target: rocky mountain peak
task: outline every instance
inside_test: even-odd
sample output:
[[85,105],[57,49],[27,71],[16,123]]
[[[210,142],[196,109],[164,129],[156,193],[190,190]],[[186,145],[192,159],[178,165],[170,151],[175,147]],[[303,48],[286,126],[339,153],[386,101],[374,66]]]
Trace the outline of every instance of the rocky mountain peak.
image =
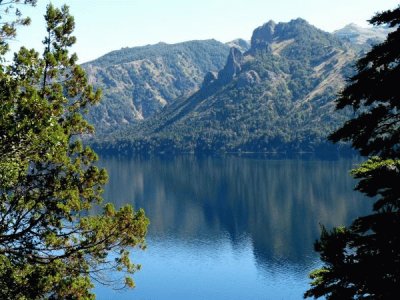
[[244,53],[250,49],[250,41],[249,41],[242,39],[239,38],[226,43],[230,48],[235,47],[239,49],[242,53]]
[[255,29],[253,32],[251,40],[251,48],[253,51],[258,49],[263,50],[272,42],[276,24],[272,20]]
[[217,80],[217,74],[218,73],[209,71],[209,73],[208,71],[204,77],[203,82],[201,88],[205,88],[212,84],[213,83]]
[[347,25],[341,29],[334,31],[333,34],[340,39],[350,43],[362,45],[363,44],[375,44],[383,41],[386,37],[392,30],[392,29],[379,26],[377,27],[369,27],[365,28],[353,23]]
[[220,83],[224,84],[231,81],[241,70],[241,66],[243,59],[243,55],[241,51],[237,48],[233,46],[230,50],[225,67],[218,73],[218,78],[220,82]]
[[251,47],[249,51],[251,53],[262,50],[271,50],[271,44],[274,42],[292,39],[297,39],[302,36],[306,36],[315,34],[317,32],[322,32],[322,31],[311,25],[305,20],[301,18],[297,18],[292,20],[288,22],[281,22],[277,24],[272,20],[257,28],[253,32],[251,40]]
[[281,23],[277,24],[275,31],[275,40],[280,40],[297,39],[295,40],[303,39],[308,40],[312,36],[320,35],[325,32],[308,23],[307,21],[301,18],[297,18],[290,21],[286,23]]
[[362,28],[362,27],[354,23],[349,23],[351,24],[347,24],[343,29],[350,29],[361,30]]
[[295,18],[297,19],[293,19],[288,22],[288,24],[292,24],[292,25],[294,24],[301,25],[312,26],[307,22],[308,21],[302,18]]

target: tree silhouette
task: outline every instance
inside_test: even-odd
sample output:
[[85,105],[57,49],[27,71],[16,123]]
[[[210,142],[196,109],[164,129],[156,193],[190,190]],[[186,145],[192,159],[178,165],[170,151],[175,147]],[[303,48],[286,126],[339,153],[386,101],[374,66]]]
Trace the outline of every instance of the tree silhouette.
[[319,252],[324,265],[310,274],[312,287],[305,293],[305,297],[325,297],[329,299],[396,299],[400,294],[400,146],[400,90],[398,86],[400,82],[400,6],[395,9],[379,13],[370,20],[370,24],[379,25],[385,24],[394,29],[383,43],[375,46],[362,58],[357,63],[357,74],[353,76],[337,101],[337,110],[352,106],[355,116],[329,137],[333,142],[348,141],[362,154],[371,157],[352,172],[353,176],[359,181],[355,189],[374,199],[373,211],[370,215],[359,217],[348,227],[337,227],[330,231],[323,228],[321,236],[315,245],[315,250]]

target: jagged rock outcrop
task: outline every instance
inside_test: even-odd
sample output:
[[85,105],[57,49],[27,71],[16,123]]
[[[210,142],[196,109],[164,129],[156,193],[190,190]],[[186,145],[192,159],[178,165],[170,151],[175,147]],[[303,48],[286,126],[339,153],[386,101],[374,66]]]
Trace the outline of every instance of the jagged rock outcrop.
[[212,84],[216,81],[218,77],[216,72],[207,72],[203,80],[202,86],[201,87],[202,89],[206,88]]
[[240,74],[239,78],[238,76],[237,87],[239,88],[255,85],[261,82],[261,79],[257,72],[253,70],[251,70]]
[[249,41],[242,39],[236,39],[232,41],[226,43],[230,48],[235,47],[237,48],[243,53],[247,52],[250,48],[251,45]]
[[254,30],[252,35],[251,42],[251,51],[271,49],[268,46],[272,43],[276,24],[275,23],[274,21],[270,21]]
[[243,60],[243,55],[241,51],[237,48],[233,47],[230,51],[227,61],[224,68],[218,73],[218,83],[222,85],[227,83],[231,81],[236,75],[240,73],[241,69],[241,65]]

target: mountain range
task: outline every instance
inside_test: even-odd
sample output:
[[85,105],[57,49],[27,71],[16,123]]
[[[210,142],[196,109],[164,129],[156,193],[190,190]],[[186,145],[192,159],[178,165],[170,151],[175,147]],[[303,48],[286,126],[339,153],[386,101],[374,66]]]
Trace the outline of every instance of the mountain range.
[[102,150],[132,152],[245,152],[320,151],[330,147],[326,141],[326,135],[346,119],[349,112],[335,113],[333,102],[345,81],[353,72],[352,66],[356,59],[373,44],[384,39],[386,29],[367,30],[350,25],[331,34],[318,29],[301,18],[285,23],[277,23],[270,21],[255,29],[250,42],[240,39],[224,44],[214,40],[194,41],[172,45],[162,44],[115,51],[84,65],[91,82],[105,91],[103,104],[91,111],[89,117],[100,133],[92,141],[95,147]]
[[100,132],[110,130],[148,118],[158,112],[166,105],[179,98],[184,98],[197,90],[206,72],[219,70],[224,65],[230,46],[214,40],[206,40],[204,41],[192,41],[171,45],[163,43],[133,48],[124,48],[107,54],[91,62],[83,64],[91,83],[97,88],[101,88],[103,92],[103,98],[100,104],[91,110],[88,119],[96,128]]

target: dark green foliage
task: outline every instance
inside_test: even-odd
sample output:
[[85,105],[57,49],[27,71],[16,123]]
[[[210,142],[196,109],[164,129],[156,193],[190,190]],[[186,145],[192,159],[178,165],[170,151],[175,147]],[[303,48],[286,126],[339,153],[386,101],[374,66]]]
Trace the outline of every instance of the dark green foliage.
[[280,36],[282,40],[287,40],[294,39],[299,42],[291,46],[289,46],[283,50],[285,56],[292,60],[296,60],[301,57],[301,60],[306,60],[311,66],[315,66],[326,60],[328,58],[334,55],[335,49],[343,47],[338,39],[334,38],[329,33],[318,30],[314,27],[309,25],[304,19],[297,19],[277,27],[276,30],[278,35]]
[[99,105],[90,109],[89,120],[95,125],[97,132],[105,132],[137,122],[143,118],[145,119],[160,111],[163,107],[178,98],[186,97],[199,89],[205,74],[209,71],[216,71],[223,66],[229,51],[229,46],[214,40],[205,40],[203,41],[191,41],[172,45],[163,43],[141,47],[127,48],[112,52],[91,62],[83,64],[94,86],[104,89],[104,97]]
[[[73,34],[74,20],[66,6],[58,10],[49,4],[45,17],[47,25],[47,35],[44,40],[45,50],[42,56],[34,50],[23,48],[15,54],[13,63],[0,68],[0,299],[95,299],[90,290],[93,286],[92,279],[101,281],[105,278],[100,270],[116,269],[129,275],[119,284],[133,286],[133,281],[129,276],[140,267],[130,262],[128,249],[135,246],[143,248],[148,221],[142,210],[136,211],[129,205],[117,210],[110,204],[102,204],[102,188],[107,180],[106,171],[95,166],[97,155],[88,147],[83,147],[79,139],[82,134],[92,133],[93,129],[82,116],[85,109],[99,101],[101,93],[90,86],[82,68],[76,64],[77,55],[69,55],[68,49],[75,41]],[[101,214],[92,214],[94,208],[100,208]],[[11,32],[5,37],[11,37],[15,34]],[[7,40],[2,37],[1,41],[7,44]]]
[[352,172],[353,176],[360,180],[355,189],[374,199],[373,212],[369,215],[359,217],[347,228],[341,227],[328,231],[323,228],[322,235],[315,245],[315,250],[319,252],[324,263],[323,267],[311,273],[312,287],[306,292],[305,297],[325,297],[329,299],[397,299],[400,294],[400,173],[399,131],[400,123],[398,112],[399,91],[396,85],[400,77],[399,68],[400,54],[398,45],[400,44],[400,6],[393,10],[377,14],[370,22],[375,25],[386,24],[395,29],[382,44],[374,46],[370,52],[357,63],[357,74],[353,76],[337,101],[337,109],[352,107],[355,113],[354,117],[329,137],[334,141],[351,141],[354,148],[364,155],[381,155],[371,157]]
[[[128,63],[135,61],[160,57],[165,57],[166,61],[171,62],[175,62],[175,56],[184,54],[190,57],[194,61],[198,62],[203,61],[201,68],[205,70],[211,70],[216,66],[223,64],[226,58],[229,47],[215,40],[207,40],[203,41],[193,41],[175,44],[157,43],[159,44],[130,48],[124,48],[109,53],[91,62],[84,64],[84,65],[90,65],[106,67]],[[205,53],[207,57],[202,57]],[[209,53],[213,53],[213,55],[209,55]]]
[[[352,49],[344,45],[336,37],[315,28],[301,19],[275,25],[274,42],[264,48],[251,49],[241,56],[237,51],[231,52],[224,69],[236,72],[231,79],[228,73],[220,72],[218,77],[189,98],[178,99],[152,118],[126,129],[121,129],[111,134],[98,136],[92,141],[96,148],[109,151],[139,152],[311,152],[318,150],[336,150],[326,142],[326,135],[346,119],[347,113],[334,113],[333,101],[343,80],[343,74],[348,73],[353,60],[356,55]],[[315,48],[320,49],[318,53],[313,52]]]
[[21,10],[19,8],[20,5],[30,5],[35,6],[38,0],[12,0],[8,1],[4,0],[0,0],[0,14],[1,18],[0,29],[0,55],[4,55],[8,51],[9,47],[7,40],[15,38],[18,25],[19,26],[25,26],[30,24],[30,17],[23,17]]
[[312,287],[304,296],[317,298],[323,296],[329,299],[394,299],[399,295],[400,261],[400,200],[400,191],[398,183],[400,179],[400,164],[398,160],[383,160],[377,157],[369,160],[353,171],[354,177],[360,179],[356,189],[370,197],[375,197],[375,201],[372,214],[357,218],[349,228],[340,227],[328,232],[324,227],[320,239],[315,245],[315,250],[320,252],[324,266],[320,269],[314,271],[310,276],[313,280]]
[[[340,109],[346,106],[352,107],[357,115],[357,117],[350,120],[339,130],[331,135],[331,140],[336,141],[340,140],[351,141],[354,148],[360,151],[361,155],[380,155],[386,157],[399,157],[400,152],[399,103],[398,99],[399,95],[394,91],[398,90],[398,84],[400,76],[400,67],[399,63],[400,53],[399,45],[400,37],[400,29],[390,33],[384,43],[376,45],[366,56],[358,61],[357,66],[357,74],[351,78],[350,84],[343,92],[337,103],[337,108]],[[377,25],[390,21],[390,27],[397,27],[400,23],[399,12],[394,11],[377,16],[370,21]]]

